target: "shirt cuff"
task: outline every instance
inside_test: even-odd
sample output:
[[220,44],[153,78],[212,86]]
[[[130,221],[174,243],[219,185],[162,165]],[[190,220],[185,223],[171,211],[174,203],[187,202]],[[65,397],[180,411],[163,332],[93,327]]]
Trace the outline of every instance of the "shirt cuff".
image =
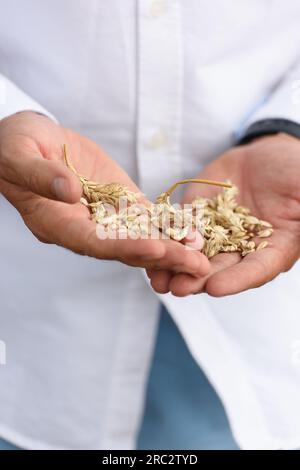
[[300,139],[300,124],[296,122],[286,119],[275,118],[273,119],[266,119],[258,121],[249,126],[249,127],[245,132],[242,138],[238,141],[238,145],[246,144],[250,142],[254,139],[266,135],[271,135],[283,132],[292,136]]
[[16,86],[16,85],[5,77],[0,74],[0,120],[18,112],[25,111],[32,111],[43,114],[51,119],[57,123],[57,119],[42,106]]

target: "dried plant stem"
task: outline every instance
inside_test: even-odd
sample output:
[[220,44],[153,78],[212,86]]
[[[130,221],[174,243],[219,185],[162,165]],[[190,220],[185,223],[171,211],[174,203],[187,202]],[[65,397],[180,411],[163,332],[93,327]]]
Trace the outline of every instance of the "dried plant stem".
[[[65,162],[67,166],[80,180],[82,184],[84,184],[88,181],[87,178],[86,178],[78,173],[68,156],[66,144],[63,144],[63,154]],[[95,185],[99,184],[98,183],[90,182],[90,184]]]
[[220,182],[204,179],[196,179],[192,178],[190,179],[186,179],[179,181],[174,184],[166,191],[160,195],[157,199],[157,203],[163,203],[170,204],[170,197],[171,195],[175,190],[178,186],[191,183],[197,183],[210,185],[217,186],[225,188],[232,188],[232,184],[224,182]]
[[67,148],[66,144],[63,144],[63,154],[65,162],[68,168],[69,168],[78,176],[80,176],[73,165],[69,159],[67,152]]
[[221,187],[230,188],[232,187],[232,184],[223,182],[219,182],[205,179],[186,179],[179,181],[172,185],[165,193],[169,195],[170,196],[179,185],[182,185],[190,183],[196,183],[212,185]]

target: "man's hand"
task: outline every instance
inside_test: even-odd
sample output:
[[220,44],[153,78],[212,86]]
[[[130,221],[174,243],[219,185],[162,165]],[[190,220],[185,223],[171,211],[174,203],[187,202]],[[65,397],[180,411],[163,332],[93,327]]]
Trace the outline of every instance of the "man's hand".
[[[202,292],[206,292],[213,296],[223,296],[237,293],[263,285],[281,273],[290,269],[300,256],[300,141],[285,134],[279,134],[275,136],[269,136],[258,139],[250,144],[232,149],[208,166],[198,177],[223,181],[227,179],[239,187],[240,193],[238,198],[239,203],[250,208],[253,215],[261,219],[271,222],[274,227],[274,233],[270,239],[268,247],[260,251],[252,253],[243,258],[238,253],[228,254],[219,254],[211,259],[211,270],[208,275],[197,279],[185,274],[174,275],[168,271],[148,272],[153,288],[160,293],[171,291],[175,296],[183,296]],[[190,202],[197,196],[201,195],[210,197],[215,194],[218,189],[193,184],[188,189],[182,202]]]
[[80,173],[91,179],[102,183],[117,182],[125,185],[134,192],[139,190],[126,173],[93,142],[75,133],[56,124],[46,117],[30,112],[22,112],[0,121],[0,191],[19,212],[29,229],[40,241],[60,245],[77,253],[101,259],[118,260],[133,266],[165,269],[175,272],[185,272],[195,276],[206,274],[209,269],[209,263],[205,256],[200,253],[188,253],[182,244],[169,240],[122,240],[100,240],[96,234],[96,225],[90,218],[89,210],[79,203],[82,192],[78,178],[63,164],[62,145],[66,144],[73,162]]

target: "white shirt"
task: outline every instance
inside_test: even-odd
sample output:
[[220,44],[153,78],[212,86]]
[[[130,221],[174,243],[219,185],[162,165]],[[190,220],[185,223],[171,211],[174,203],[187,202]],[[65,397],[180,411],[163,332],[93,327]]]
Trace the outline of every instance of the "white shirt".
[[[97,449],[134,448],[143,410],[145,390],[157,326],[159,300],[164,302],[178,325],[192,353],[215,387],[226,409],[235,438],[242,448],[300,448],[300,314],[300,264],[262,288],[230,297],[217,299],[202,295],[179,299],[170,295],[158,297],[151,291],[141,271],[116,263],[84,258],[58,247],[40,244],[26,228],[14,208],[1,197],[0,338],[6,345],[7,365],[0,365],[0,436],[24,448],[45,449]],[[194,177],[204,165],[234,144],[236,135],[250,123],[264,117],[286,117],[300,122],[299,85],[300,3],[295,0],[184,0],[29,0],[25,2],[11,0],[2,5],[0,20],[0,118],[24,109],[34,109],[53,114],[61,123],[93,139],[124,168],[150,198],[183,177]]]

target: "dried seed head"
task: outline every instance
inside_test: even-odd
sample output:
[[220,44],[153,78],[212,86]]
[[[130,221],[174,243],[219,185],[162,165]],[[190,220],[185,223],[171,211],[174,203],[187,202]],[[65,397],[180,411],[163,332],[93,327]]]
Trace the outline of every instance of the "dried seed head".
[[126,199],[130,203],[136,203],[141,194],[135,193],[129,190],[124,186],[118,183],[100,184],[94,185],[94,183],[92,182],[87,181],[82,185],[83,189],[83,193],[86,199],[89,203],[102,202],[103,204],[107,203],[117,207],[121,198]]
[[170,195],[166,192],[165,192],[161,194],[156,198],[156,204],[164,204],[171,205],[170,200]]
[[[89,208],[93,219],[107,230],[118,230],[120,234],[125,232],[135,236],[151,235],[154,229],[178,241],[184,239],[192,226],[200,232],[204,239],[203,253],[210,258],[219,253],[239,252],[243,256],[266,247],[268,243],[264,241],[257,246],[252,239],[256,236],[261,237],[270,237],[273,232],[272,225],[268,222],[258,219],[251,214],[249,209],[236,203],[238,188],[228,183],[222,183],[204,180],[183,180],[175,184],[157,198],[156,203],[146,207],[137,204],[140,194],[131,191],[119,183],[102,184],[91,181],[78,173],[69,160],[64,145],[64,155],[67,166],[79,177],[84,192],[80,202]],[[170,201],[170,195],[177,186],[190,182],[205,183],[226,187],[223,191],[211,199],[202,197],[196,198],[192,203],[191,208],[175,208]],[[120,199],[125,199],[130,206],[125,209],[120,209],[119,205]],[[119,209],[119,211],[112,214],[107,206]]]

